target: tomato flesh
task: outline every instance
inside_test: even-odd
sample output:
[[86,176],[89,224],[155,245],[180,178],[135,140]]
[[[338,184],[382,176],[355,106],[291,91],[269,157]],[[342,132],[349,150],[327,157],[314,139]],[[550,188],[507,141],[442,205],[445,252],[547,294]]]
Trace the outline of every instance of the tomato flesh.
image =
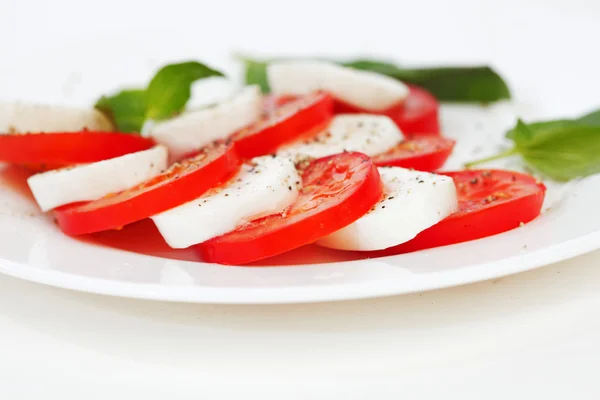
[[208,190],[226,181],[238,171],[241,163],[233,144],[217,143],[202,150],[194,157],[180,161],[156,177],[125,191],[109,195],[94,201],[64,206],[55,210],[56,219],[61,229],[66,233],[72,235],[84,234],[119,228],[190,201],[200,196]]
[[251,158],[275,152],[282,144],[293,140],[299,136],[316,129],[321,129],[325,127],[333,116],[333,98],[328,94],[321,91],[304,96],[281,99],[274,98],[275,105],[267,106],[264,116],[256,123],[232,135],[231,139],[235,141],[238,153],[244,158]]
[[418,134],[440,134],[439,113],[439,104],[436,98],[426,90],[417,86],[409,85],[409,96],[402,102],[386,110],[375,112],[363,109],[347,104],[336,99],[334,111],[336,114],[347,113],[359,113],[380,114],[388,116],[395,122],[405,135]]
[[148,138],[144,138],[138,135],[109,132],[101,132],[84,131],[80,132],[33,133],[29,134],[8,134],[0,135],[0,161],[18,164],[27,164],[33,166],[37,169],[44,169],[43,164],[54,166],[63,166],[75,164],[90,163],[117,157],[127,154],[148,149],[154,146],[154,141]]
[[301,96],[288,95],[284,95],[266,94],[263,99],[263,109],[265,113],[272,112],[278,108],[290,102],[297,100]]
[[410,241],[377,253],[377,255],[389,255],[410,252],[469,241],[501,233],[515,228],[534,219],[540,214],[545,195],[546,187],[531,176],[510,171],[494,170],[465,170],[467,171],[450,172],[442,173],[453,178],[457,189],[459,211],[431,227],[423,231]]
[[402,142],[387,152],[374,156],[373,161],[379,166],[392,166],[415,169],[421,171],[431,172],[441,168],[451,154],[455,144],[454,140],[438,136],[424,135],[422,136],[414,136],[410,139]]
[[300,196],[294,204],[283,213],[270,216],[253,221],[234,231],[195,246],[202,259],[208,262],[239,265],[277,255],[313,242],[320,238],[348,225],[367,213],[371,207],[379,201],[382,195],[382,184],[375,164],[364,154],[353,152],[347,152],[315,160],[302,171],[302,188]]

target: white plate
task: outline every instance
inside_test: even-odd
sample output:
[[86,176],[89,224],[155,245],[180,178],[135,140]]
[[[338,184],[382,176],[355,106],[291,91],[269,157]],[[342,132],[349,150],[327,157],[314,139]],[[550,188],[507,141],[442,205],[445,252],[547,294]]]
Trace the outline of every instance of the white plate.
[[[44,41],[32,30],[20,28],[19,19],[7,18],[0,31],[3,37],[19,31],[18,39],[0,41],[4,61],[0,65],[1,100],[32,100],[70,104],[86,104],[121,83],[133,84],[145,81],[153,69],[166,60],[193,58],[214,60],[214,65],[236,72],[226,61],[227,49],[256,49],[276,55],[293,48],[300,52],[341,55],[370,50],[382,54],[402,55],[405,61],[432,63],[436,61],[463,63],[482,61],[494,64],[508,79],[516,99],[513,103],[484,108],[452,106],[443,108],[443,125],[448,135],[460,139],[448,168],[458,167],[463,161],[494,152],[502,140],[502,132],[514,122],[515,117],[538,118],[573,116],[598,106],[595,95],[600,92],[600,82],[597,78],[598,60],[593,52],[585,51],[583,38],[600,37],[600,24],[583,13],[566,15],[560,10],[531,5],[519,15],[510,7],[487,5],[481,9],[478,20],[462,12],[469,3],[457,0],[447,7],[440,1],[411,2],[412,13],[428,16],[428,24],[439,28],[422,30],[422,20],[409,18],[397,25],[397,13],[382,15],[366,29],[356,29],[352,21],[363,20],[361,10],[349,8],[335,29],[345,34],[324,37],[322,30],[305,29],[304,20],[315,17],[315,23],[336,12],[334,5],[318,1],[320,14],[314,16],[310,6],[298,10],[298,19],[259,26],[243,18],[248,10],[229,15],[238,30],[222,29],[222,18],[203,19],[201,25],[187,12],[158,29],[143,26],[131,27],[131,19],[113,21],[109,35],[101,25],[69,18],[69,13],[57,13],[50,23],[41,13],[31,14],[24,5],[19,12],[28,17],[28,25],[44,28]],[[543,215],[522,228],[482,240],[388,258],[348,261],[347,254],[309,246],[263,263],[279,268],[252,268],[226,267],[189,261],[191,252],[178,252],[175,259],[162,258],[166,250],[146,242],[158,241],[151,224],[144,222],[119,232],[100,235],[93,244],[63,236],[48,218],[40,214],[23,187],[24,174],[16,168],[0,166],[0,272],[33,281],[81,291],[158,300],[221,303],[278,303],[352,299],[423,291],[503,276],[562,260],[600,247],[600,176],[564,185],[550,184]],[[198,42],[180,40],[179,26],[187,26],[190,37],[211,38],[198,48]],[[284,38],[274,37],[271,32],[288,30]],[[400,41],[396,38],[413,37],[418,30],[420,39]],[[115,236],[135,238],[126,242],[115,241]],[[443,11],[437,15],[428,11],[434,5]],[[559,79],[564,71],[574,70],[567,79]],[[201,90],[195,90],[195,102],[200,102]],[[31,62],[31,53],[44,63]],[[383,31],[393,25],[394,36]],[[117,244],[126,250],[109,247],[107,243]],[[508,167],[518,167],[518,162],[510,161]],[[219,41],[213,37],[214,31],[220,32]],[[114,18],[111,13],[97,18]]]

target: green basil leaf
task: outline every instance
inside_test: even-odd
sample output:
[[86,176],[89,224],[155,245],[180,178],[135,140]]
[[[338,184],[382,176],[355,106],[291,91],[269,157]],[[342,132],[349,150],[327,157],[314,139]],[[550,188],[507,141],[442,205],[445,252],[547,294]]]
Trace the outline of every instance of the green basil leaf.
[[[553,120],[536,122],[528,124],[529,129],[534,133],[534,135],[542,134],[546,131],[562,127],[569,127],[582,125],[593,126],[600,126],[600,110],[596,110],[576,119],[569,119]],[[516,127],[506,132],[506,137],[510,139],[514,139],[515,131]]]
[[131,89],[129,90],[124,90],[113,95],[101,97],[96,103],[95,107],[109,117],[115,126],[120,132],[131,133],[140,133],[145,120],[145,115],[147,107],[146,94],[145,90],[139,89]]
[[347,67],[375,72],[393,77],[401,79],[397,77],[402,74],[402,70],[397,66],[393,63],[384,61],[364,60],[354,60],[356,61],[342,62],[341,64]]
[[146,89],[128,89],[109,96],[104,96],[97,101],[95,107],[109,117],[120,132],[140,132],[145,121],[149,119],[158,120],[167,118],[182,111],[191,95],[191,85],[196,80],[213,76],[224,76],[221,72],[212,69],[198,62],[183,62],[183,63],[167,65],[157,72]]
[[[562,120],[554,120],[537,122],[526,124],[530,131],[535,135],[540,132],[547,131],[545,130],[561,127],[566,127],[578,125],[577,120],[571,120],[566,119]],[[516,132],[515,133],[516,127],[508,131],[505,136],[510,139],[514,139]]]
[[517,151],[521,154],[528,165],[555,180],[564,181],[593,174],[600,172],[600,127],[596,126],[576,125],[578,126],[563,126],[546,130],[542,135],[538,135],[527,143],[517,144]]
[[417,68],[401,68],[391,63],[372,60],[358,60],[344,63],[344,65],[358,69],[376,72],[393,77],[407,83],[418,85],[428,90],[440,101],[453,102],[465,102],[488,103],[511,98],[509,88],[500,75],[491,68],[487,66],[459,67]]
[[578,121],[583,124],[593,126],[600,126],[600,109],[593,112],[587,114],[581,117],[576,121]]
[[261,89],[263,93],[268,93],[270,90],[268,83],[266,69],[268,62],[253,60],[245,58],[239,58],[244,63],[245,69],[245,81],[247,85],[258,85]]
[[[494,70],[487,66],[469,67],[458,67],[411,69],[401,68],[389,62],[373,60],[358,60],[347,62],[340,62],[339,64],[352,68],[380,73],[400,80],[404,82],[419,85],[431,92],[438,100],[452,102],[466,102],[487,103],[510,98],[510,91],[506,83]],[[245,57],[240,59],[245,63],[246,84],[259,84],[265,93],[269,91],[268,83],[266,75],[266,67],[270,61],[255,60]]]
[[526,124],[519,118],[516,125],[513,129],[514,134],[512,138],[514,142],[515,142],[517,146],[525,144],[529,142],[533,139],[534,133],[531,128],[531,127]]
[[191,61],[181,63],[168,65],[160,69],[153,78],[148,86],[146,96],[148,107],[146,111],[146,119],[157,120],[168,118],[182,111],[191,95],[191,84],[200,79],[216,76],[223,76],[222,73],[198,62]]

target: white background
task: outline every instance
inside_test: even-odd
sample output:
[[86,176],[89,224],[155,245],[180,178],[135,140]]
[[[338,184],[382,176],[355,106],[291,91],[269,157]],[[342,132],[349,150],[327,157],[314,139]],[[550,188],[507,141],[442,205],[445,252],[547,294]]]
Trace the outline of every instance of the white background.
[[[172,399],[237,397],[358,399],[369,398],[452,398],[471,399],[542,398],[599,399],[597,379],[600,325],[600,252],[513,277],[452,289],[400,297],[341,303],[280,306],[208,306],[155,303],[80,294],[0,277],[0,399],[55,398]],[[544,117],[545,110],[532,106],[528,116],[529,92],[544,93],[550,111],[560,106],[566,116],[596,107],[581,92],[600,88],[599,80],[588,80],[599,67],[596,42],[600,35],[600,3],[594,0],[416,1],[410,2],[372,1],[350,4],[346,1],[159,2],[110,0],[101,2],[0,0],[0,59],[10,73],[0,76],[0,100],[17,91],[20,99],[75,104],[87,103],[119,85],[144,83],[154,68],[166,61],[196,57],[227,69],[231,51],[268,54],[298,53],[337,56],[358,53],[399,58],[409,63],[490,63],[505,73],[526,116]],[[89,74],[90,65],[103,64],[103,72]]]

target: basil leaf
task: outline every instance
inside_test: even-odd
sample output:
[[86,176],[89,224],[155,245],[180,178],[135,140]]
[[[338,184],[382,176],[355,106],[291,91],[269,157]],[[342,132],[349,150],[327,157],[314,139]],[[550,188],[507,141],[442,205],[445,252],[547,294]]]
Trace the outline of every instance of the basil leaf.
[[579,118],[577,121],[584,124],[594,126],[600,126],[600,109],[585,115]]
[[420,86],[431,92],[438,100],[450,102],[468,102],[487,103],[511,98],[509,88],[500,75],[491,68],[487,66],[461,67],[418,68],[400,68],[391,63],[372,60],[360,60],[346,63],[343,65],[358,69],[376,72],[393,77],[404,82]]
[[600,172],[600,127],[594,126],[579,125],[577,126],[562,126],[544,131],[543,135],[536,136],[529,142],[525,144],[517,142],[517,151],[521,154],[528,165],[555,180],[564,181],[593,174]]
[[[540,132],[547,131],[545,130],[561,127],[566,127],[578,125],[577,120],[571,120],[566,119],[562,120],[555,120],[536,122],[527,124],[528,129],[535,135]],[[516,127],[507,132],[505,136],[510,139],[515,139],[516,131],[515,133]]]
[[[337,62],[341,65],[357,69],[375,72],[395,78],[407,83],[415,84],[423,87],[429,91],[440,101],[457,102],[467,102],[486,103],[510,98],[510,91],[506,83],[494,70],[486,66],[464,67],[426,68],[421,69],[413,68],[409,69],[401,68],[389,62],[373,60],[357,60],[346,62]],[[266,76],[266,67],[270,61],[255,60],[245,57],[240,59],[245,63],[246,84],[259,84],[265,93],[269,91],[268,82]]]
[[[600,110],[596,110],[576,119],[565,119],[536,122],[528,124],[529,129],[536,135],[541,134],[547,130],[562,127],[585,125],[590,126],[600,126]],[[510,139],[515,139],[515,127],[507,132],[505,136]]]
[[114,126],[121,132],[130,133],[139,133],[144,123],[147,106],[146,95],[145,90],[139,89],[132,89],[128,90],[124,90],[113,95],[101,97],[94,106],[110,118]]
[[247,85],[258,85],[261,89],[263,93],[268,93],[270,90],[268,83],[266,69],[268,64],[267,62],[259,61],[243,58],[241,58],[245,65],[245,81]]
[[224,76],[221,72],[212,69],[201,63],[192,61],[168,65],[160,69],[155,75],[146,89],[127,89],[113,95],[101,97],[94,106],[110,118],[120,132],[140,132],[145,121],[149,119],[156,120],[168,118],[182,111],[191,95],[191,86],[194,81],[213,76]]
[[146,111],[146,119],[157,120],[168,118],[182,111],[191,95],[191,84],[197,80],[214,76],[224,76],[221,72],[215,70],[199,62],[190,61],[177,64],[168,65],[160,69],[153,78],[148,86],[146,96],[148,107]]
[[530,126],[526,124],[519,118],[516,125],[513,129],[514,134],[512,139],[514,140],[517,145],[521,145],[530,142],[533,138],[534,134]]
[[510,138],[515,144],[513,148],[498,154],[466,164],[467,167],[513,155],[520,154],[528,166],[555,180],[563,181],[586,176],[600,172],[600,125],[586,125],[579,120],[565,120],[547,121],[526,125],[522,120],[518,120],[516,126],[510,132]]

